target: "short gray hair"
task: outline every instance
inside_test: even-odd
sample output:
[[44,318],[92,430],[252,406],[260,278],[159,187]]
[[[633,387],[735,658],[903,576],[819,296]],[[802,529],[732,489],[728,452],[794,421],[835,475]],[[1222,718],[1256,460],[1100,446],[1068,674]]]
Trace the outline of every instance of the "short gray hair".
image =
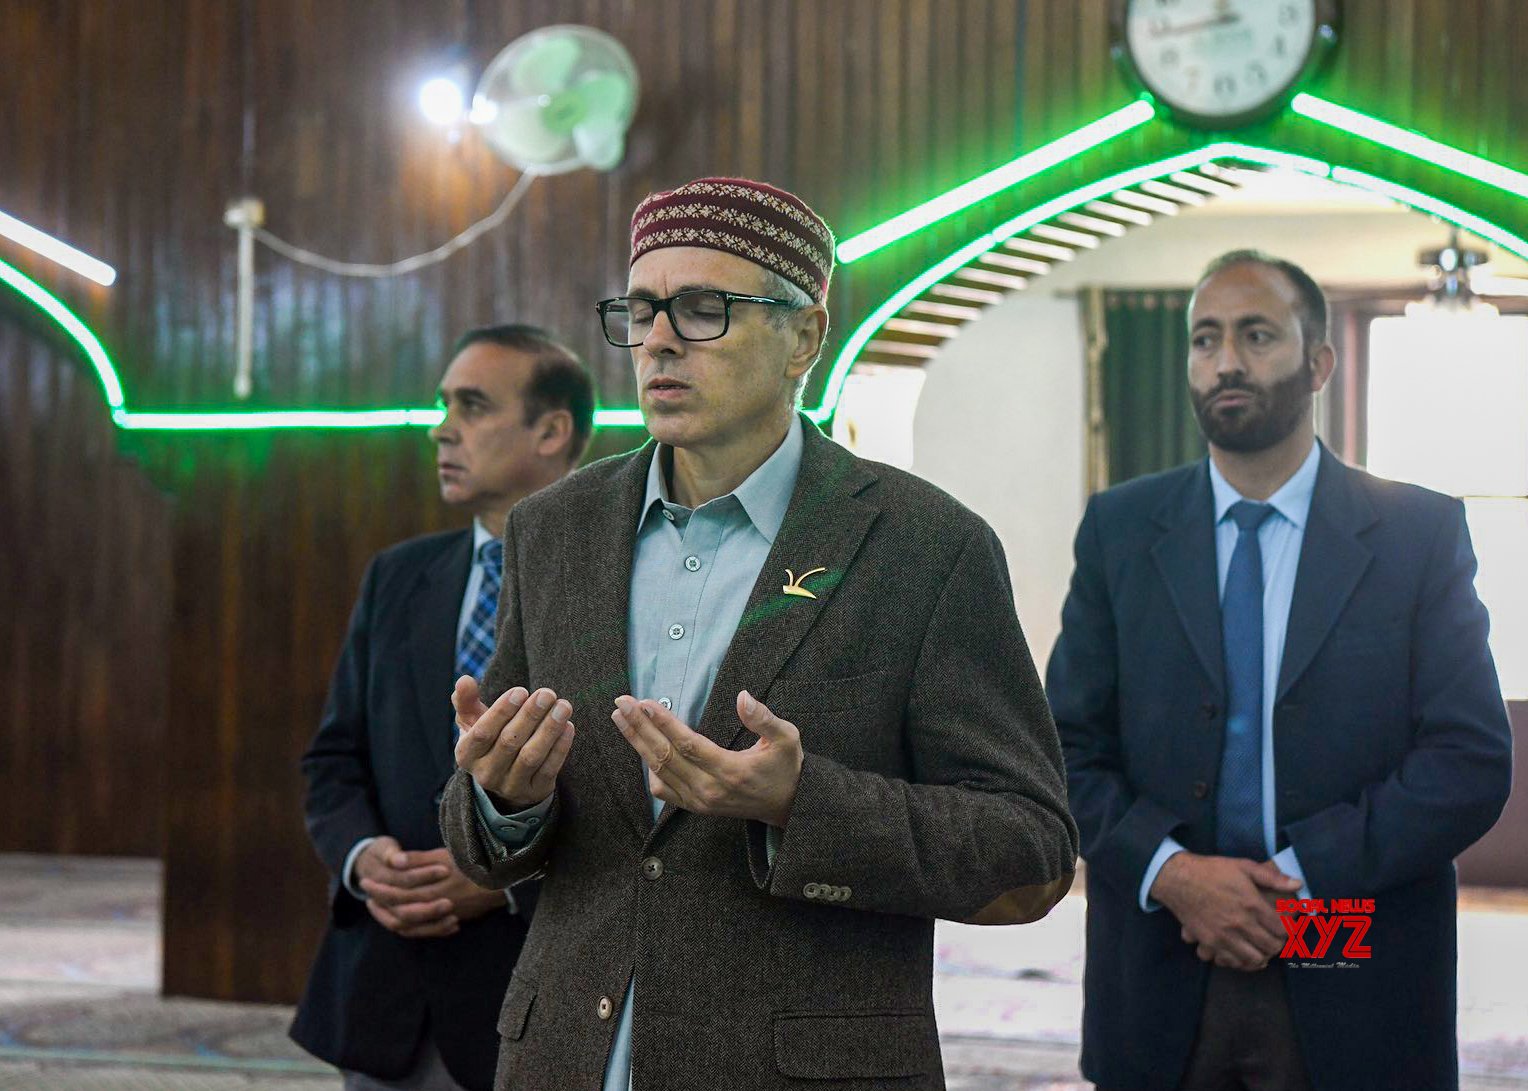
[[[772,270],[765,269],[764,294],[786,302],[791,306],[772,308],[768,320],[776,329],[784,329],[795,312],[813,306],[813,300],[803,289]],[[818,357],[797,382],[793,397],[794,407],[799,408],[806,384],[820,359],[825,340],[819,347]]]
[[801,288],[774,271],[765,269],[765,281],[764,294],[790,304],[790,308],[774,308],[770,315],[770,321],[778,328],[784,328],[793,309],[803,309],[811,306],[813,302],[809,295]]

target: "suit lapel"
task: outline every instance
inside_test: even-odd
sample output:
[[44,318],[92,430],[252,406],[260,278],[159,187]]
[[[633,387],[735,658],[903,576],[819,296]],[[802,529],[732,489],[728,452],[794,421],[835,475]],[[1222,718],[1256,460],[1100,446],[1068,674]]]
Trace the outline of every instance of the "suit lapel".
[[[824,610],[844,578],[880,508],[857,495],[878,479],[863,462],[826,437],[809,421],[803,420],[803,447],[800,469],[785,518],[755,582],[737,629],[723,659],[696,730],[719,745],[735,749],[754,738],[738,720],[735,708],[736,695],[741,688],[761,697]],[[818,567],[827,569],[802,582],[814,598],[784,594],[788,568],[797,576]],[[658,818],[661,828],[675,809],[669,804]]]
[[470,528],[448,545],[438,556],[421,570],[408,596],[408,645],[420,730],[441,781],[455,770],[451,708],[449,697],[454,680],[456,629],[471,563],[473,534]]
[[576,722],[581,728],[577,743],[594,751],[606,777],[608,788],[641,837],[645,838],[652,827],[652,814],[640,758],[609,721],[616,697],[630,692],[628,630],[631,573],[637,526],[648,470],[657,445],[649,440],[608,481],[592,490],[586,503],[563,505],[559,547],[563,563],[563,602],[578,602],[583,610],[568,632],[576,677],[590,680],[584,689],[570,696]]
[[1279,701],[1312,661],[1370,563],[1373,553],[1357,536],[1378,518],[1367,495],[1356,484],[1356,475],[1323,446],[1310,511],[1301,546],[1276,697]]
[[1163,503],[1154,516],[1165,532],[1150,551],[1180,620],[1205,673],[1219,692],[1224,693],[1224,672],[1215,539],[1213,500],[1206,461],[1200,461]]

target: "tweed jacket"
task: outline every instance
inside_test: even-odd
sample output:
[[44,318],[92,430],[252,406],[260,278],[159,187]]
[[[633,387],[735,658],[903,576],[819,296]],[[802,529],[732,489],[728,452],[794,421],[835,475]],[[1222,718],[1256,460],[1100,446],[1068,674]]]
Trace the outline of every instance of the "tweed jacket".
[[[616,696],[628,691],[627,606],[638,511],[655,445],[596,463],[518,504],[508,520],[497,651],[484,679],[485,702],[514,685],[549,686],[572,701],[578,733],[540,834],[512,854],[480,824],[465,771],[448,784],[441,811],[443,837],[466,874],[492,887],[544,872],[541,901],[501,1010],[498,1091],[598,1091],[630,977],[635,973],[631,1080],[636,1091],[743,1091],[807,1086],[853,1091],[944,1088],[932,999],[933,918],[1001,925],[1041,918],[1070,887],[1077,851],[1057,735],[1017,617],[1000,543],[981,519],[920,478],[852,456],[807,422],[797,487],[695,730],[734,750],[753,745],[733,706],[744,687],[800,729],[805,758],[793,811],[771,860],[762,823],[697,815],[667,806],[654,823],[639,759],[608,718]],[[783,593],[787,572],[821,567],[809,598]]]

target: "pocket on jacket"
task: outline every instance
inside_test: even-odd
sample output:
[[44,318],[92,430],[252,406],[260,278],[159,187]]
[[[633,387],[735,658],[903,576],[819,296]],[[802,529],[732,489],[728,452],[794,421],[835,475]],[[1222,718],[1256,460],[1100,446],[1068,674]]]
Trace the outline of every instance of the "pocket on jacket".
[[809,1080],[888,1079],[929,1074],[939,1057],[937,1033],[932,1012],[802,1012],[776,1014],[773,1027],[777,1069],[785,1077]]
[[887,671],[875,671],[849,677],[836,679],[805,679],[778,678],[769,687],[763,701],[774,711],[788,709],[799,713],[841,711],[873,704],[885,699],[885,690],[889,676]]
[[533,984],[512,979],[507,990],[501,1009],[497,1025],[499,1036],[515,1040],[522,1038],[537,991]]

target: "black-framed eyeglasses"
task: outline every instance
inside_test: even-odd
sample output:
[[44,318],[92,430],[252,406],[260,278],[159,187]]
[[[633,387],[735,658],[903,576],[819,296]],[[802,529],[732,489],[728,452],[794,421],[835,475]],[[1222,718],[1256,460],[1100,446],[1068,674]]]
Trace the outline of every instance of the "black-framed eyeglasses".
[[615,347],[633,347],[641,343],[651,331],[658,312],[666,313],[677,335],[687,342],[701,342],[719,339],[729,331],[732,304],[740,303],[793,307],[798,305],[786,300],[708,289],[687,290],[662,300],[638,296],[617,297],[599,301],[596,305],[607,341]]

